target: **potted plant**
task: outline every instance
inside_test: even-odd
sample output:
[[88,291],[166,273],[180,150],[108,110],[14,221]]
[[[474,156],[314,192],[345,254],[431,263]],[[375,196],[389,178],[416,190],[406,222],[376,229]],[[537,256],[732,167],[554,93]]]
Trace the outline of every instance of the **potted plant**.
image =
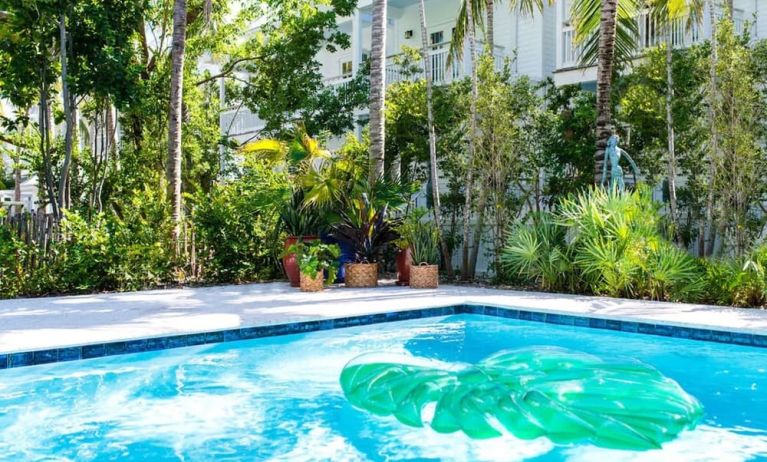
[[375,205],[369,198],[368,193],[363,193],[360,198],[349,200],[348,210],[340,212],[340,221],[334,225],[331,235],[340,242],[346,242],[353,250],[353,261],[345,264],[345,283],[347,287],[376,287],[378,282],[378,258],[386,246],[399,237],[394,228],[395,223],[388,217],[388,205]]
[[312,208],[305,208],[302,206],[303,200],[303,196],[300,191],[294,193],[290,202],[283,205],[280,209],[280,216],[283,228],[287,234],[284,245],[283,262],[284,269],[292,287],[298,287],[300,284],[300,272],[298,262],[295,253],[289,250],[298,243],[308,243],[319,239],[317,233],[321,226],[321,219],[318,213]]
[[410,270],[410,287],[417,289],[437,288],[439,281],[439,263],[440,259],[439,240],[439,231],[436,226],[431,222],[419,222],[414,224],[409,230],[408,240],[409,240],[412,253],[412,264]]
[[397,229],[400,236],[396,242],[398,248],[398,252],[396,258],[396,266],[398,279],[396,285],[403,286],[409,285],[410,272],[410,268],[412,264],[412,254],[411,241],[414,228],[418,226],[423,218],[428,212],[425,208],[414,208],[405,215]]
[[286,172],[290,186],[281,196],[274,201],[281,219],[282,227],[287,235],[284,245],[283,262],[285,272],[292,286],[297,287],[300,282],[300,274],[295,255],[287,250],[298,242],[306,242],[319,239],[318,234],[321,229],[322,220],[319,211],[305,198],[310,191],[306,190],[305,183],[314,173],[317,164],[330,157],[330,152],[323,148],[318,140],[310,136],[302,124],[297,124],[285,139],[261,139],[247,143],[240,149],[244,155],[255,156],[274,168]]
[[[325,244],[319,241],[314,241],[307,243],[301,243],[295,244],[287,250],[296,256],[300,272],[300,287],[303,292],[318,292],[323,290],[325,284],[334,284],[338,268],[337,261],[340,254],[340,249],[337,245],[331,244]],[[327,279],[324,277],[327,272]]]

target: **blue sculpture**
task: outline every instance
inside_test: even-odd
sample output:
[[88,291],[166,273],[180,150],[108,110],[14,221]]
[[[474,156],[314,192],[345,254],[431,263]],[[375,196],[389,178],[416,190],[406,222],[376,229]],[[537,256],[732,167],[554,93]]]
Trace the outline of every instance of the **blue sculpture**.
[[609,187],[616,188],[620,191],[625,190],[624,172],[620,166],[620,161],[622,157],[626,158],[632,168],[635,179],[639,174],[639,169],[628,153],[619,147],[618,148],[619,136],[612,134],[608,141],[604,159],[602,176],[601,181],[602,186],[608,186],[607,177],[607,170],[608,162],[610,165],[610,176]]

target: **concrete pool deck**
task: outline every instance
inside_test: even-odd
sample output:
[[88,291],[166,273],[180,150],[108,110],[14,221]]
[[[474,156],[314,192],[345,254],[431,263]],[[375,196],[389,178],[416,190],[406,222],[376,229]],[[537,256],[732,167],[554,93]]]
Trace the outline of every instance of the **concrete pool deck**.
[[213,331],[303,321],[319,320],[469,303],[513,307],[532,311],[720,330],[767,335],[767,310],[731,308],[517,291],[447,285],[435,290],[417,290],[389,285],[373,289],[353,289],[335,287],[318,294],[308,294],[289,287],[286,283],[255,284],[193,288],[0,301],[0,354],[170,335]]

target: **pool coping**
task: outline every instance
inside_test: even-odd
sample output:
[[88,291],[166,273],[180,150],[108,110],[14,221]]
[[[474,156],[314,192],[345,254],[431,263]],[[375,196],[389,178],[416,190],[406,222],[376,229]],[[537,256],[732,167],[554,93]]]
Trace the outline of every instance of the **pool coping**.
[[741,331],[714,329],[674,323],[658,323],[581,315],[501,305],[472,303],[463,303],[343,317],[260,325],[248,327],[168,335],[44,349],[4,353],[0,354],[0,370],[145,352],[279,336],[408,320],[463,314],[482,315],[526,321],[676,338],[763,348],[767,348],[767,335]]

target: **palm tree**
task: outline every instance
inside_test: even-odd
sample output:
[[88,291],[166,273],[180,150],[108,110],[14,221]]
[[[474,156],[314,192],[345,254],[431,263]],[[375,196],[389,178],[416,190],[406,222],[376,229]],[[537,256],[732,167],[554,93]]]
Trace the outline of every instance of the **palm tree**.
[[182,132],[182,111],[184,67],[187,19],[187,9],[186,0],[174,0],[172,45],[171,52],[172,67],[171,72],[171,83],[169,113],[168,169],[168,174],[173,206],[173,219],[174,223],[173,238],[176,243],[176,252],[180,251],[179,244],[182,221],[182,201],[181,188],[182,184],[181,173],[182,154],[181,150]]
[[370,136],[370,146],[369,150],[370,168],[369,176],[371,185],[384,176],[385,129],[385,120],[384,116],[386,79],[385,78],[387,11],[387,0],[374,0],[373,6],[370,69],[370,100],[369,104],[370,116],[369,122]]
[[449,279],[453,278],[452,258],[442,232],[442,225],[440,195],[439,190],[439,180],[437,166],[437,157],[436,136],[434,124],[432,66],[429,51],[429,39],[425,8],[424,0],[419,0],[419,11],[421,31],[422,47],[422,56],[424,67],[426,91],[427,121],[429,144],[429,156],[432,202],[432,208],[442,251]]

